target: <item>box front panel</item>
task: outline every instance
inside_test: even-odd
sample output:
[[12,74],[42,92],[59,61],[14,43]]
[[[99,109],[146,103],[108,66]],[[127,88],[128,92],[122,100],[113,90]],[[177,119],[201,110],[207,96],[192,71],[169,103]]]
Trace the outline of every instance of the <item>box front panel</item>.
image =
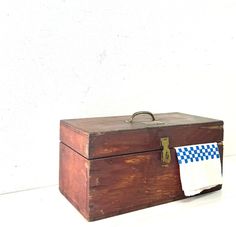
[[[89,198],[90,221],[119,214],[151,206],[185,198],[181,185],[179,174],[179,167],[176,158],[175,150],[171,148],[171,163],[167,166],[162,166],[161,161],[161,151],[154,151],[136,154],[93,160],[91,160],[90,167]],[[220,153],[222,158],[223,147],[219,144]],[[222,186],[219,186],[212,190],[220,189]]]

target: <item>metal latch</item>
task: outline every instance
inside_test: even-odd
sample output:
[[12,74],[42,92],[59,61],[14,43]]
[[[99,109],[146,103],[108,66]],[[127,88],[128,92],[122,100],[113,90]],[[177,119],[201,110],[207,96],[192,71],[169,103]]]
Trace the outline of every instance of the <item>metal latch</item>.
[[165,138],[161,138],[161,145],[163,149],[162,152],[161,156],[161,160],[163,165],[169,164],[171,161],[171,155],[169,147],[169,137],[163,137]]

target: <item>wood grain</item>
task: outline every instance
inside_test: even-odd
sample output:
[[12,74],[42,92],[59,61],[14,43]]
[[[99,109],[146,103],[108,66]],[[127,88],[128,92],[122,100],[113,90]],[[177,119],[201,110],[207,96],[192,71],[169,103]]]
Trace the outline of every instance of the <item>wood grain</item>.
[[[176,159],[176,154],[174,149],[171,149],[172,162],[166,167],[161,166],[160,153],[159,151],[152,151],[134,155],[134,154],[109,158],[95,160],[91,160],[90,167],[89,198],[90,220],[94,220],[127,212],[180,199],[186,198],[182,190],[179,172],[179,166]],[[221,157],[223,157],[223,147],[219,146]],[[221,188],[220,184],[219,186],[211,190],[216,190]]]
[[131,124],[124,121],[129,118],[127,116],[113,117],[64,120],[61,121],[61,129],[60,138],[62,142],[78,152],[85,157],[89,159],[105,157],[124,154],[155,150],[161,148],[160,141],[161,137],[169,137],[171,147],[203,143],[214,142],[219,142],[223,140],[223,121],[190,115],[179,113],[171,113],[167,114],[155,114],[155,117],[165,124],[159,124],[151,122],[145,116],[138,121]]
[[[149,116],[144,116],[137,119],[132,123],[125,122],[128,118],[127,116],[100,118],[95,118],[64,120],[60,121],[60,171],[59,188],[62,193],[82,214],[88,220],[95,220],[143,208],[185,198],[181,185],[179,173],[179,168],[174,147],[195,144],[218,142],[220,151],[222,166],[223,164],[223,121],[179,113],[169,113],[167,114],[155,114],[155,118],[162,122],[150,121]],[[161,162],[161,147],[160,140],[164,137],[169,137],[169,147],[171,151],[171,163],[167,166],[163,166]],[[221,189],[221,184],[214,188],[204,191],[203,193]]]
[[61,141],[68,146],[71,147],[83,156],[85,157],[89,156],[88,155],[89,135],[86,133],[63,123],[63,121],[61,121],[60,126],[60,141]]
[[208,124],[180,126],[173,126],[157,128],[147,128],[138,130],[126,131],[113,132],[109,132],[102,134],[90,134],[90,140],[88,158],[96,158],[110,156],[133,153],[161,149],[160,139],[164,137],[169,137],[170,144],[169,147],[171,148],[179,146],[214,142],[218,142],[222,141],[223,135],[223,129],[222,125],[220,125],[213,123],[215,124]]
[[176,112],[170,113],[164,113],[154,114],[156,121],[152,121],[148,115],[141,115],[136,117],[132,123],[126,122],[132,116],[122,116],[100,117],[89,118],[71,119],[61,120],[64,124],[72,127],[80,131],[85,132],[89,134],[94,133],[102,133],[114,131],[134,130],[141,129],[149,127],[153,128],[154,127],[160,128],[161,127],[181,125],[203,124],[208,123],[213,123],[222,124],[222,121],[214,119]]
[[82,213],[85,218],[89,219],[88,199],[88,195],[89,167],[89,161],[77,153],[67,146],[60,142],[60,158],[59,181],[59,188],[62,194]]
[[[161,163],[159,150],[135,154],[131,154],[91,160],[86,159],[70,148],[61,143],[60,184],[60,190],[68,199],[83,215],[86,219],[91,221],[140,209],[185,198],[184,194],[182,190],[179,175],[179,167],[176,158],[175,149],[171,149],[172,162],[167,166],[162,166]],[[223,158],[223,147],[220,143],[219,148],[221,156],[221,161]],[[203,193],[221,189],[221,184],[216,187]]]

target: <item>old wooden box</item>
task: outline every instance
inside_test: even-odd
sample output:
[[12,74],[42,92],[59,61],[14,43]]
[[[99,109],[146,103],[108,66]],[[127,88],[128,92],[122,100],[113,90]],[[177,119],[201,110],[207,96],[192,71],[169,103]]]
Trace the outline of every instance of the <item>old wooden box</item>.
[[[223,155],[223,121],[180,113],[157,114],[153,115],[148,112],[134,114],[131,119],[130,116],[107,117],[61,120],[60,125],[60,174],[59,187],[61,192],[82,214],[88,220],[95,220],[168,202],[185,198],[181,185],[179,172],[179,168],[174,147],[178,146],[213,142],[217,142],[219,147],[222,163]],[[162,138],[168,138],[169,142],[168,147],[170,151],[170,157],[164,151]],[[203,192],[208,192],[221,189],[221,185],[219,185]],[[171,156],[170,164],[168,161]]]

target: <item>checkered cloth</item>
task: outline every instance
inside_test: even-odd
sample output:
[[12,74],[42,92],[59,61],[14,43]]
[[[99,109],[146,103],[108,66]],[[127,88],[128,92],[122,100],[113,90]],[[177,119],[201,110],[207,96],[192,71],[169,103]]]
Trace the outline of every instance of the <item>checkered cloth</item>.
[[181,164],[186,164],[192,162],[197,162],[207,160],[209,159],[220,158],[219,151],[217,144],[218,143],[210,143],[212,144],[207,144],[195,145],[180,147],[177,148],[177,153],[178,163]]
[[191,196],[197,194],[206,189],[208,189],[222,183],[221,167],[220,156],[218,147],[217,143],[208,143],[206,144],[201,144],[185,146],[177,147],[175,148],[179,165],[182,188],[186,196]]

